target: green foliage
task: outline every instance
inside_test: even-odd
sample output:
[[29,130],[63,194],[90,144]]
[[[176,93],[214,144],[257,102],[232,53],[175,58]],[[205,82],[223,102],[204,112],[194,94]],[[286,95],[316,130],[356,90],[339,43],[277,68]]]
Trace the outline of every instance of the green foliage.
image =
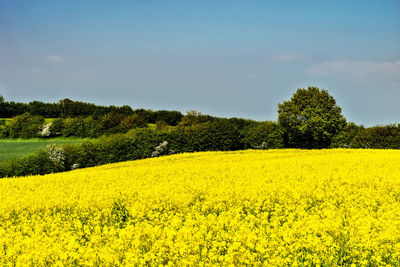
[[167,123],[168,125],[173,126],[177,125],[181,120],[183,116],[181,112],[177,111],[171,111],[163,110],[155,111],[148,109],[138,109],[133,111],[133,113],[138,115],[142,117],[149,123],[156,123],[156,122],[161,120]]
[[[46,118],[63,118],[62,124],[60,119],[52,126],[50,126],[50,136],[60,136],[95,137],[104,134],[124,133],[130,129],[138,127],[146,127],[148,123],[155,123],[158,121],[163,121],[171,126],[177,125],[181,120],[183,116],[181,112],[162,110],[156,111],[140,109],[134,111],[129,106],[125,105],[120,107],[112,106],[99,106],[94,104],[71,100],[67,98],[61,100],[57,103],[44,103],[40,101],[33,101],[29,103],[10,102],[6,102],[1,95],[0,108],[0,118],[9,118],[17,116],[27,112],[33,115],[38,115]],[[4,131],[4,127],[0,127],[0,138],[8,137],[8,130]],[[85,118],[88,118],[89,126],[82,125]],[[90,120],[95,119],[95,124]]]
[[96,120],[91,116],[87,117],[83,117],[67,118],[63,120],[62,136],[67,137],[73,136],[77,137],[88,138],[94,138],[98,137],[103,134],[98,128],[99,122]]
[[9,131],[6,120],[2,119],[0,119],[0,139],[5,138],[7,138],[9,134]]
[[50,173],[54,171],[54,165],[52,161],[45,150],[40,150],[39,152],[19,158],[7,160],[0,164],[0,177],[6,177],[21,176],[30,175],[43,174]]
[[49,129],[50,133],[50,136],[53,137],[57,136],[61,136],[63,132],[65,126],[64,125],[64,120],[60,118],[56,118],[58,119],[53,120],[51,124]]
[[[309,148],[343,147],[362,148],[400,148],[400,125],[377,126],[368,128],[351,123],[347,124],[334,98],[325,90],[313,86],[306,89],[298,89],[288,101],[278,104],[278,123],[270,121],[262,122],[236,118],[225,119],[202,114],[194,110],[190,111],[184,116],[178,111],[156,111],[140,109],[134,111],[128,106],[118,107],[112,106],[106,107],[65,99],[56,104],[50,104],[34,101],[28,104],[7,102],[0,95],[0,110],[6,114],[12,114],[28,110],[35,114],[58,114],[64,116],[54,120],[43,128],[45,122],[43,117],[25,113],[10,120],[8,124],[0,122],[0,137],[25,138],[38,136],[41,129],[49,136],[69,136],[99,138],[98,140],[88,140],[78,145],[53,146],[29,156],[0,163],[0,175],[5,176],[35,174],[40,174],[93,166],[122,161],[140,159],[162,154],[201,151],[222,151],[249,148],[259,148],[263,149],[288,147]],[[151,129],[147,127],[149,123],[157,123]],[[33,165],[28,167],[28,163]]]
[[137,159],[142,158],[137,155],[138,149],[134,139],[128,137],[124,135],[119,134],[113,136],[110,138],[102,137],[94,142],[97,147],[98,155],[96,155],[98,158],[97,162],[101,164]]
[[148,125],[147,120],[146,122],[145,118],[140,115],[136,114],[131,115],[127,116],[126,117],[122,119],[121,123],[120,123],[123,130],[126,131],[127,131],[133,128],[140,128],[147,127]]
[[[235,123],[227,119],[219,119],[212,122],[207,122],[185,127],[180,126],[168,131],[153,130],[148,128],[137,128],[130,131],[126,134],[120,134],[109,136],[104,136],[95,140],[87,140],[80,144],[73,145],[53,146],[28,156],[0,163],[0,177],[33,174],[40,174],[93,166],[116,162],[146,158],[157,155],[186,152],[203,151],[219,151],[236,150],[246,148],[283,148],[283,129],[275,122],[267,122],[252,124],[247,128],[240,131]],[[332,140],[332,147],[343,147],[400,148],[400,125],[383,126],[366,128],[351,123]],[[160,144],[167,145],[166,153],[160,153]]]
[[159,145],[163,140],[163,136],[167,136],[164,134],[158,131],[149,129],[147,128],[143,128],[141,129],[137,129],[136,131],[132,136],[134,139],[137,151],[134,154],[136,159],[143,158],[147,158],[151,156],[153,152],[155,147]]
[[33,115],[37,115],[49,118],[53,118],[61,116],[60,115],[60,111],[58,105],[55,103],[44,103],[40,101],[31,101],[27,106],[27,111]]
[[109,134],[121,132],[121,126],[120,128],[121,123],[124,118],[124,115],[118,113],[112,112],[103,115],[99,117],[97,126],[98,130],[102,132],[104,134]]
[[[84,157],[83,152],[82,154],[82,149],[84,142],[78,145],[76,144],[66,144],[62,146],[64,152],[65,158],[64,165],[66,170],[71,170],[83,167],[86,167],[80,165],[79,162],[81,162]],[[88,140],[84,141],[88,143]],[[94,165],[93,165],[91,166],[96,166]]]
[[24,113],[24,114],[14,117],[10,122],[8,126],[8,136],[12,138],[29,138],[38,137],[40,131],[43,126],[45,121],[43,117],[38,116],[34,116],[29,113]]
[[12,102],[3,102],[3,104],[1,106],[0,113],[0,117],[6,118],[10,118],[16,116],[16,115],[20,115],[24,113],[29,111],[28,106],[28,104],[11,101]]
[[27,104],[26,103],[12,102],[14,101],[8,102],[4,101],[0,105],[0,117],[10,118],[27,112],[33,115],[37,115],[49,118],[60,117],[60,112],[58,106],[54,103],[45,103],[38,101],[33,101]]
[[396,125],[376,126],[365,129],[365,136],[358,141],[361,143],[366,144],[368,148],[378,148],[382,149],[383,148],[400,149],[400,124]]
[[142,158],[142,152],[138,149],[134,138],[126,135],[115,135],[108,137],[104,137],[94,140],[88,140],[79,145],[71,145],[63,146],[64,153],[66,157],[65,160],[65,165],[67,170],[78,168],[88,167],[117,162]]
[[111,216],[113,223],[117,225],[119,227],[117,228],[122,228],[126,227],[126,224],[130,216],[128,211],[126,207],[126,203],[122,200],[117,199],[119,200],[114,201],[111,211]]
[[184,116],[183,117],[179,124],[179,126],[191,126],[202,123],[214,121],[216,118],[213,117],[208,115],[204,115],[200,112],[195,110],[191,110],[186,112],[188,113]]
[[1,94],[0,97],[0,115],[4,115],[2,116],[0,117],[4,117],[5,112],[6,114],[6,105],[4,97]]
[[[238,128],[233,124],[226,119],[221,119],[213,122],[200,123],[185,127],[178,127],[176,131],[183,135],[183,142],[181,149],[188,152],[201,151],[216,151],[221,150],[221,151],[241,149],[240,138],[239,139],[240,134]],[[181,150],[172,148],[174,150],[179,151]]]
[[119,107],[113,106],[101,106],[90,103],[75,101],[68,99],[63,99],[56,103],[44,103],[40,101],[33,101],[29,103],[7,102],[2,98],[2,103],[0,100],[0,117],[10,118],[28,112],[34,115],[39,115],[48,118],[68,117],[87,116],[95,116],[95,117],[103,115],[107,113],[113,112],[125,115],[125,116],[133,114],[133,110],[127,105]]
[[149,120],[149,122],[154,123],[155,123],[158,121],[163,121],[167,124],[172,126],[176,126],[182,119],[183,115],[181,112],[177,111],[170,111],[164,110],[160,110],[158,111],[154,111],[152,115]]
[[108,113],[116,113],[120,114],[129,115],[133,114],[132,109],[128,106],[117,107],[115,106],[99,106],[91,103],[87,103],[78,101],[73,101],[67,98],[68,99],[63,99],[58,102],[58,107],[60,111],[61,116],[64,117],[88,116],[92,116],[96,117],[101,116]]
[[137,127],[147,127],[147,122],[143,118],[136,114],[126,116],[122,114],[111,112],[112,113],[107,113],[100,116],[96,119],[92,116],[84,117],[73,117],[62,119],[56,119],[50,128],[51,134],[61,132],[62,136],[66,137],[73,136],[85,138],[95,138],[100,136],[126,132],[130,129]]
[[285,142],[287,147],[309,148],[326,148],[331,144],[332,138],[344,128],[346,121],[341,112],[341,108],[337,106],[334,98],[330,96],[327,90],[316,88],[318,87],[309,87],[306,89],[298,89],[293,95],[289,101],[278,104],[278,121],[284,130],[284,134]]
[[239,130],[243,130],[250,127],[258,124],[259,122],[252,120],[248,119],[236,118],[228,118],[229,122],[236,126]]
[[64,120],[63,121],[62,136],[66,137],[75,136],[80,136],[84,133],[86,133],[85,127],[86,129],[87,125],[84,124],[83,119],[84,118],[78,117],[76,118],[67,118]]
[[[175,128],[171,131],[164,131],[152,130],[148,128],[138,128],[124,135],[120,134],[107,137],[105,136],[95,140],[88,140],[78,145],[66,145],[61,147],[61,149],[49,149],[45,152],[50,163],[44,166],[49,165],[47,172],[66,170],[77,168],[89,167],[109,163],[146,158],[151,157],[158,146],[166,140],[168,143],[168,151],[181,152],[219,150],[235,150],[241,148],[238,128],[227,119],[223,120],[198,124],[188,127],[179,127]],[[36,174],[42,174],[43,170],[38,171],[34,168],[30,174],[27,169],[21,165],[23,160],[22,158],[13,160],[15,170],[21,169],[21,171],[11,171],[7,164],[0,164],[0,169],[3,169],[2,176]]]
[[331,147],[359,148],[389,149],[400,149],[400,124],[398,125],[375,126],[367,128],[357,125],[353,123],[349,123],[332,141]]
[[168,129],[168,124],[165,122],[161,120],[160,120],[156,122],[156,129],[160,131],[167,131]]
[[334,148],[361,148],[363,147],[361,143],[360,144],[360,139],[363,135],[363,133],[365,129],[363,126],[359,126],[352,122],[349,122],[339,133],[332,138],[331,147]]
[[46,152],[53,164],[52,168],[54,172],[58,172],[63,171],[66,169],[65,166],[65,162],[66,156],[64,150],[62,146],[58,146],[54,144],[50,144],[52,145],[48,145],[46,149]]
[[277,148],[283,148],[284,146],[283,134],[283,130],[280,125],[274,122],[269,121],[254,124],[244,131],[243,132],[243,142],[247,148],[260,148],[264,149]]

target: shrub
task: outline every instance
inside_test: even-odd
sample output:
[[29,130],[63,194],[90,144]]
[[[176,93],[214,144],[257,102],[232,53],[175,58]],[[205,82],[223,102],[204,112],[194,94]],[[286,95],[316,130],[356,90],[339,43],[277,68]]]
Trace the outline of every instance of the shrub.
[[250,127],[250,126],[257,125],[259,122],[248,119],[234,118],[228,118],[229,122],[236,126],[239,130],[243,130]]
[[77,164],[82,167],[90,167],[102,164],[105,161],[101,159],[101,155],[98,150],[99,147],[95,141],[87,140],[80,145],[78,150],[76,154],[75,153],[76,160],[73,164]]
[[211,122],[217,119],[208,115],[204,115],[200,112],[195,110],[189,110],[186,115],[182,117],[182,119],[179,124],[181,126],[192,126],[198,124],[207,122]]
[[[280,148],[284,146],[282,130],[278,124],[270,121],[259,123],[252,122],[239,131],[236,121],[215,118],[212,122],[199,123],[189,126],[178,126],[168,131],[153,130],[148,128],[138,128],[130,130],[127,134],[118,134],[110,136],[103,136],[95,140],[87,140],[80,144],[74,144],[59,146],[50,146],[45,150],[21,158],[9,160],[0,164],[0,177],[11,176],[20,176],[32,174],[41,174],[94,166],[109,163],[153,157],[174,153],[202,151],[223,151],[250,148],[266,149],[271,148]],[[400,125],[377,126],[368,128],[349,123],[344,130],[334,137],[332,147],[396,148],[400,148]],[[88,134],[88,129],[92,129],[91,124],[96,121],[91,117],[85,118],[65,119],[66,125],[65,130],[80,131],[84,134]]]
[[121,114],[113,112],[110,112],[99,117],[98,124],[98,130],[102,132],[104,134],[110,134],[114,133],[121,132],[121,123],[125,116]]
[[355,142],[365,148],[370,148],[381,149],[385,148],[400,149],[400,125],[396,126],[397,125],[387,125],[385,126],[377,126],[366,128],[359,132],[355,138]]
[[1,127],[0,125],[0,138],[7,138],[9,135],[9,130],[7,126],[6,126]]
[[124,131],[126,131],[133,128],[140,128],[147,127],[147,122],[144,117],[141,116],[137,114],[132,114],[134,115],[126,116],[121,122],[121,126]]
[[176,126],[182,119],[183,115],[181,112],[177,111],[170,111],[164,110],[160,110],[158,111],[154,111],[151,117],[151,120],[153,123],[159,121],[163,121],[167,124],[172,126]]
[[49,158],[53,163],[53,168],[55,172],[63,171],[66,169],[65,166],[66,155],[65,155],[63,147],[52,144],[53,145],[48,145],[46,150]]
[[158,157],[164,155],[168,155],[173,153],[174,152],[170,150],[168,146],[168,142],[167,141],[163,141],[156,147],[155,147],[153,152],[151,156],[152,157]]
[[7,138],[9,135],[9,129],[7,125],[6,120],[2,119],[0,121],[0,138]]
[[38,137],[41,130],[45,122],[43,117],[39,116],[34,116],[29,113],[24,113],[24,114],[16,116],[11,120],[8,126],[9,136],[9,137],[14,138],[29,138]]
[[87,117],[83,117],[67,118],[64,121],[64,126],[62,129],[62,135],[66,137],[73,136],[85,138],[94,138],[98,137],[103,134],[102,133],[99,128],[99,123],[91,116]]
[[61,118],[56,118],[51,124],[49,128],[51,138],[52,137],[63,135],[62,134],[64,127],[64,120]]
[[86,140],[83,144],[64,145],[63,148],[65,156],[65,165],[68,170],[79,168],[95,166],[104,164],[129,160],[138,159],[142,157],[136,148],[135,139],[132,137],[125,135],[114,135],[107,137],[102,137],[96,140]]
[[142,158],[147,158],[151,156],[155,147],[163,141],[163,134],[157,131],[146,128],[142,128],[136,130],[133,136],[133,140],[135,141],[136,149],[135,155],[135,159]]
[[187,152],[202,151],[215,151],[222,150],[220,151],[233,150],[240,149],[241,147],[239,136],[240,134],[236,126],[231,123],[226,119],[221,119],[216,121],[197,124],[191,126],[183,127],[178,127],[177,130],[183,133],[184,139],[183,146],[182,150]]
[[50,122],[44,125],[43,126],[40,132],[39,133],[39,137],[50,137],[51,133],[50,132],[50,128],[52,124],[52,122]]
[[40,150],[34,154],[28,155],[20,158],[10,159],[5,161],[0,164],[0,177],[9,177],[18,176],[33,175],[50,173],[54,171],[59,171],[54,168],[53,161],[49,158],[48,153],[44,150]]
[[330,147],[335,148],[360,148],[365,147],[360,141],[361,136],[365,129],[363,126],[359,126],[352,122],[348,122],[350,123],[347,123],[343,130],[336,135],[332,138],[332,142]]
[[156,122],[156,129],[160,131],[167,131],[168,129],[168,124],[165,122],[161,120],[160,120]]
[[83,122],[82,118],[77,117],[75,118],[66,118],[64,121],[64,126],[62,130],[62,135],[66,137],[73,136],[80,136],[76,133],[80,132],[79,128],[83,127]]
[[120,135],[114,135],[110,138],[106,138],[104,137],[97,140],[93,142],[97,148],[99,160],[97,161],[101,164],[118,162],[123,161],[132,160],[142,158],[137,155],[137,146],[134,139],[130,137],[124,135],[118,134]]
[[66,170],[70,170],[82,167],[86,167],[80,165],[82,155],[81,150],[82,144],[64,144],[66,145],[62,145],[62,147],[64,151],[65,158],[64,165]]
[[246,148],[257,148],[262,149],[279,148],[283,148],[284,146],[283,134],[283,130],[277,123],[270,121],[265,121],[267,122],[258,123],[243,131],[243,141]]
[[367,128],[357,125],[353,123],[349,123],[342,132],[341,132],[336,136],[333,139],[331,147],[358,148],[393,149],[400,149],[400,125],[395,125],[375,126]]

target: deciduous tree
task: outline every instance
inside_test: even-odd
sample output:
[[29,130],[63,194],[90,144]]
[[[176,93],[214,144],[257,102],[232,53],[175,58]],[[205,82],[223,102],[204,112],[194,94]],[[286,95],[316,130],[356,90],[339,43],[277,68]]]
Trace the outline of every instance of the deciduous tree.
[[278,104],[278,121],[284,130],[284,136],[285,142],[287,147],[310,148],[328,148],[333,137],[346,125],[346,121],[344,117],[341,113],[341,108],[336,104],[336,100],[329,94],[327,90],[309,86],[307,89],[298,89],[289,100]]

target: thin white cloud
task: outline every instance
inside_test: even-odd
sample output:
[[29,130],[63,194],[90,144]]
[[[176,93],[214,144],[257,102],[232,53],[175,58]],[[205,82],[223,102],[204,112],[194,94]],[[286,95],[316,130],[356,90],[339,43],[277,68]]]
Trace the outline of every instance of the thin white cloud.
[[46,61],[52,63],[60,63],[64,62],[64,60],[61,56],[53,54],[51,55],[46,55],[45,58]]
[[328,61],[323,63],[312,66],[306,70],[310,73],[320,75],[341,74],[346,73],[344,74],[373,75],[383,75],[381,74],[390,75],[394,75],[400,78],[400,61],[394,62],[387,62],[365,61]]
[[282,54],[274,56],[270,58],[271,61],[282,62],[288,62],[302,60],[307,58],[305,55],[296,53],[289,53],[287,54]]

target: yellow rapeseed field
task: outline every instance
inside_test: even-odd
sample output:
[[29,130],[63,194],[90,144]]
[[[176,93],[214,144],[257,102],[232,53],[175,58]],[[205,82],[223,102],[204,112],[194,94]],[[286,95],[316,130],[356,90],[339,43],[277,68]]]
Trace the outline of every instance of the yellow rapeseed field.
[[283,150],[192,153],[114,164],[62,173],[0,180],[0,263],[5,266],[82,265],[88,266],[143,265],[265,265],[269,266],[324,265],[333,266],[342,265],[365,266],[400,265],[400,150],[338,150]]

